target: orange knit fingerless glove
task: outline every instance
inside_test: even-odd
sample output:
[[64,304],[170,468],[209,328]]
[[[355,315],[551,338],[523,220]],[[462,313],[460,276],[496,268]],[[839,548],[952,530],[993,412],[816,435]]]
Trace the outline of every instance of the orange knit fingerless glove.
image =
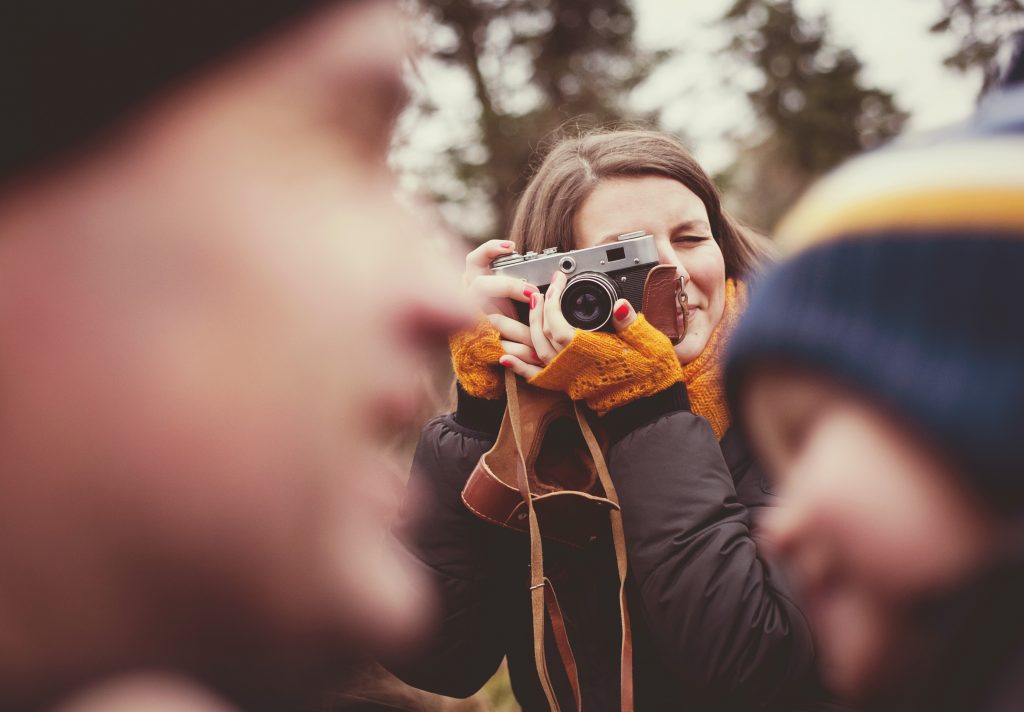
[[565,391],[573,400],[585,400],[590,408],[600,416],[615,408],[661,391],[682,380],[682,372],[678,359],[668,338],[649,323],[641,313],[631,326],[617,334],[577,330],[573,340],[541,371],[528,382],[545,389]]
[[499,331],[484,317],[482,317],[473,329],[455,333],[449,340],[453,369],[460,384],[467,393],[475,397],[491,400],[498,400],[504,393],[504,368],[497,361],[505,353],[500,341]]

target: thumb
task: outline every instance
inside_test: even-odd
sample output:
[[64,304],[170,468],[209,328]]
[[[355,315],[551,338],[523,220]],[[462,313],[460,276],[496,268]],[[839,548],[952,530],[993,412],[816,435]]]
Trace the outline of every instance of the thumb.
[[613,305],[612,324],[616,332],[620,333],[632,325],[636,318],[636,314],[631,305],[626,299],[620,299]]

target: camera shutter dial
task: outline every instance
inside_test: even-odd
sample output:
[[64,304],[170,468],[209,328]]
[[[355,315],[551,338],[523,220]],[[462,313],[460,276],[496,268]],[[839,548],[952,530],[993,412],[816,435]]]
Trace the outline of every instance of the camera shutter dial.
[[491,262],[491,267],[492,269],[520,263],[524,261],[524,257],[522,255],[515,253],[508,253],[510,254],[503,255],[496,258]]

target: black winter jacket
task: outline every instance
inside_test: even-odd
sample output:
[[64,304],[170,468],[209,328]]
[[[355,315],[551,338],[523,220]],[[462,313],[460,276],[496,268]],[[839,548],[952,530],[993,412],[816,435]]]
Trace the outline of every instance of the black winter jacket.
[[[635,701],[637,710],[800,710],[817,691],[813,669],[814,652],[808,625],[776,567],[761,557],[751,529],[758,512],[771,501],[764,477],[737,432],[730,430],[719,444],[708,422],[690,412],[685,387],[679,384],[662,393],[611,412],[602,423],[612,438],[608,463],[621,502],[630,569],[628,591],[633,628]],[[446,696],[466,697],[481,688],[506,656],[515,697],[527,712],[547,709],[532,654],[528,536],[481,520],[465,509],[459,495],[478,458],[494,444],[505,402],[477,400],[460,392],[457,412],[431,420],[423,429],[409,485],[419,513],[404,520],[398,532],[409,550],[436,581],[442,600],[442,620],[428,646],[412,659],[390,667],[408,683]],[[560,600],[579,671],[583,709],[590,712],[619,708],[619,645],[618,580],[610,537],[604,536],[585,551],[545,540],[545,569]],[[549,633],[547,660],[563,708],[572,709],[571,694]]]

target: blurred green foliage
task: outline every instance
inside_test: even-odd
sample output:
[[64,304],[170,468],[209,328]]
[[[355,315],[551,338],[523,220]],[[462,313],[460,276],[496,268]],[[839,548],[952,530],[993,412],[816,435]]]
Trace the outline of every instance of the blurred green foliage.
[[762,230],[771,230],[778,218],[812,180],[856,153],[877,146],[900,132],[907,117],[889,92],[864,84],[861,62],[851,50],[830,44],[825,19],[801,16],[792,0],[736,0],[721,19],[733,31],[729,49],[743,64],[757,69],[762,83],[747,94],[760,124],[757,134],[747,139],[737,161],[723,182],[741,208],[741,217]]
[[827,27],[824,20],[801,17],[791,0],[737,0],[722,19],[733,29],[734,37],[731,48],[743,62],[757,68],[764,79],[762,85],[749,93],[750,101],[764,125],[780,143],[784,158],[808,173],[820,173],[831,168],[852,154],[877,145],[899,132],[907,115],[897,110],[891,93],[864,85],[861,76],[862,64],[851,50],[832,47],[827,41]]

